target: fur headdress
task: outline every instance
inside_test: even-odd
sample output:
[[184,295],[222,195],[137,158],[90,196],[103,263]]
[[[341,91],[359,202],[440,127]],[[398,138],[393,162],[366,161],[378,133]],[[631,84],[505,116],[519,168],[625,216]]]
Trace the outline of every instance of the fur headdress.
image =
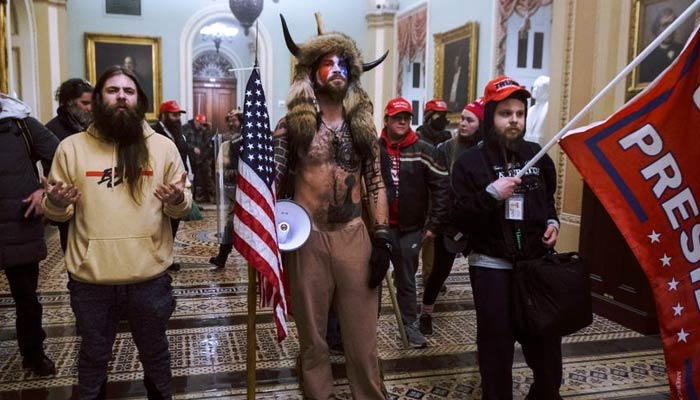
[[368,144],[377,139],[372,112],[372,103],[360,83],[360,77],[363,72],[368,71],[380,64],[388,54],[388,50],[382,57],[371,63],[363,64],[361,54],[354,40],[342,33],[336,32],[323,33],[319,15],[316,14],[319,35],[298,46],[290,35],[284,16],[280,15],[285,39],[288,49],[297,59],[293,80],[287,98],[288,113],[286,119],[289,131],[292,157],[296,157],[296,150],[307,148],[317,131],[320,123],[320,115],[313,84],[315,68],[323,55],[333,54],[347,61],[348,70],[347,92],[343,102],[343,108],[345,119],[349,124],[354,146],[363,159],[368,157],[373,158],[374,154]]

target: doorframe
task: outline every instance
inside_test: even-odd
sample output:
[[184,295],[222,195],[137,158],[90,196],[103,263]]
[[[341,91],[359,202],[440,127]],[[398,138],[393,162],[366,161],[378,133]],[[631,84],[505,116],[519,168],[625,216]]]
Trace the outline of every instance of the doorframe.
[[[195,50],[192,46],[201,28],[216,20],[228,20],[232,22],[237,21],[230,10],[227,4],[214,4],[198,11],[187,20],[183,28],[180,41],[180,103],[185,105],[185,110],[191,110],[193,106],[193,79],[192,62],[194,58]],[[256,33],[256,25],[250,28],[250,35],[258,35],[258,57],[262,82],[265,88],[267,100],[274,99],[273,86],[273,70],[270,66],[274,65],[273,60],[271,36],[264,24],[258,19],[258,28]],[[238,87],[243,87],[251,71],[237,71]],[[231,59],[238,64],[237,68],[246,67],[240,65],[240,61],[229,52],[225,52]],[[272,109],[272,104],[268,104],[268,108]],[[221,51],[225,51],[222,47]]]
[[[12,50],[13,46],[17,45],[21,46],[19,65],[21,70],[20,75],[23,95],[21,100],[29,106],[32,110],[33,115],[40,118],[41,112],[41,108],[39,92],[37,35],[33,3],[29,0],[20,0],[16,1],[9,1],[6,9],[7,13],[7,30],[6,34],[7,40],[8,86],[10,93],[15,89],[14,84],[15,76],[18,72],[14,70],[14,55]],[[11,31],[11,15],[13,4],[17,17],[18,39],[21,39],[19,43],[13,42]]]

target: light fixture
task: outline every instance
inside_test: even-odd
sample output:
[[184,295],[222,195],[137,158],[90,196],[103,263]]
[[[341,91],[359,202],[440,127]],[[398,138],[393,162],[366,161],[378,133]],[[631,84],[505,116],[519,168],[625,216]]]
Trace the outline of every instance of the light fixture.
[[263,0],[229,0],[229,5],[233,14],[242,26],[243,26],[245,35],[247,36],[250,28],[261,13],[263,8]]
[[202,41],[213,41],[218,55],[220,47],[223,40],[225,40],[229,42],[233,42],[233,37],[237,35],[239,29],[235,27],[226,25],[219,22],[206,26],[200,30],[200,33]]

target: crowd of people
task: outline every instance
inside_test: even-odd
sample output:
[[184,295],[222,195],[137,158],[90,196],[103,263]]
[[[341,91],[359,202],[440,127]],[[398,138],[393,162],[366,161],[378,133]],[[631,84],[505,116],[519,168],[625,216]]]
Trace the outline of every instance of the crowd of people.
[[[383,126],[379,133],[373,121],[373,106],[360,83],[360,76],[383,61],[364,63],[354,40],[341,33],[322,33],[298,46],[283,23],[287,46],[297,61],[287,101],[288,111],[273,132],[278,193],[304,206],[312,220],[312,235],[302,247],[283,256],[299,340],[298,375],[305,398],[333,398],[333,385],[328,338],[330,314],[339,328],[351,392],[357,399],[386,399],[377,346],[377,331],[380,290],[392,263],[401,320],[411,347],[424,348],[433,332],[433,307],[457,257],[467,256],[477,318],[477,343],[483,399],[512,399],[511,377],[515,341],[519,342],[534,376],[528,399],[558,399],[562,375],[561,338],[525,335],[513,323],[511,293],[514,262],[541,256],[556,243],[559,227],[553,196],[557,186],[553,161],[546,155],[518,179],[519,170],[541,147],[524,139],[530,93],[510,77],[499,77],[487,82],[483,96],[463,108],[461,121],[448,121],[446,101],[433,98],[423,108],[423,125],[415,131],[410,126],[415,111],[407,100],[398,96],[385,104]],[[223,195],[232,214],[243,114],[233,109],[226,117],[229,129],[218,152],[204,114],[182,124],[183,111],[174,99],[160,104],[158,120],[150,126],[145,119],[148,100],[136,76],[127,68],[116,66],[105,71],[93,87],[83,79],[69,79],[57,90],[58,116],[43,126],[23,103],[4,95],[0,97],[0,143],[6,156],[0,162],[0,267],[5,271],[16,306],[18,343],[24,367],[43,377],[56,373],[56,367],[43,351],[42,309],[36,295],[40,261],[46,257],[42,215],[58,225],[69,281],[70,302],[81,341],[78,362],[79,399],[105,398],[108,365],[120,318],[127,320],[144,368],[144,382],[149,398],[173,398],[172,378],[166,328],[175,306],[169,271],[180,269],[173,257],[173,245],[180,219],[189,213],[193,201],[210,202],[215,196],[214,175],[223,176]],[[213,265],[222,270],[232,249],[232,226],[228,221]],[[422,252],[424,292],[419,305],[416,290],[416,277]],[[458,126],[454,135],[447,127],[452,122]],[[44,177],[35,166],[41,159]]]

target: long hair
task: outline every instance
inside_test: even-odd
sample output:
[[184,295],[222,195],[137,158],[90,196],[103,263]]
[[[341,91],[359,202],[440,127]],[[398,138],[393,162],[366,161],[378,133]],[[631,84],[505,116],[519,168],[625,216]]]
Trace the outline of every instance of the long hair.
[[149,101],[133,71],[122,66],[116,65],[107,69],[98,79],[93,92],[92,104],[95,115],[95,125],[99,132],[111,128],[105,125],[106,121],[100,110],[105,109],[101,92],[109,78],[119,75],[125,75],[133,81],[137,90],[137,102],[134,112],[136,114],[134,122],[138,122],[139,126],[138,134],[121,139],[113,138],[117,143],[117,169],[122,173],[122,177],[126,180],[131,197],[138,205],[142,196],[142,181],[141,170],[149,164],[149,153],[141,126],[148,107]]

